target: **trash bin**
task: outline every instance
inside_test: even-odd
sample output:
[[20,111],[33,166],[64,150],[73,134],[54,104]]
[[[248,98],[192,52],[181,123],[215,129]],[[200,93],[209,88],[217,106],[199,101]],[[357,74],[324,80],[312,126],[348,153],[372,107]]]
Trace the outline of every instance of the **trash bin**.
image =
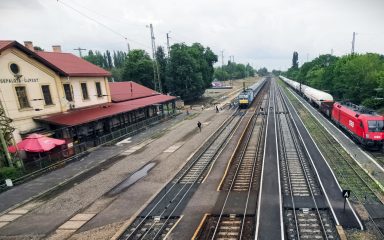
[[13,183],[11,179],[5,179],[6,186],[8,187],[12,187],[13,185]]

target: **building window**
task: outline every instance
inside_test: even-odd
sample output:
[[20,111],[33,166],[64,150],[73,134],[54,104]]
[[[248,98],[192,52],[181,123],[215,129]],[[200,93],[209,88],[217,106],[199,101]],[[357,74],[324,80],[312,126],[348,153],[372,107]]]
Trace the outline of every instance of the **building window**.
[[21,109],[26,108],[30,108],[30,106],[27,95],[26,90],[27,89],[23,86],[19,86],[15,87],[16,92],[20,106]]
[[96,86],[97,94],[98,97],[102,97],[102,93],[101,86],[100,82],[96,82]]
[[81,87],[82,91],[83,99],[89,99],[88,90],[87,92],[87,87],[86,83],[81,83]]
[[53,105],[53,103],[50,91],[49,85],[43,85],[41,86],[42,88],[43,95],[44,97],[45,105]]
[[70,84],[63,84],[65,95],[66,99],[69,101],[73,101],[73,98]]
[[14,63],[11,63],[9,67],[11,68],[9,69],[13,72],[12,73],[16,75],[17,74],[19,74],[20,70],[18,65]]

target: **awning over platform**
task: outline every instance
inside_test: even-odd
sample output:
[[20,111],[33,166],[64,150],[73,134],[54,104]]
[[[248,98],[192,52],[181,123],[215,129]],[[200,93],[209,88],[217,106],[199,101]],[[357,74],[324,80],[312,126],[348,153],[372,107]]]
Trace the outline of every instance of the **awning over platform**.
[[153,96],[117,103],[110,103],[87,108],[80,109],[69,111],[68,112],[49,115],[34,118],[35,120],[53,124],[57,125],[68,126],[74,126],[83,124],[95,121],[122,113],[131,111],[157,104],[165,103],[170,101],[176,99],[176,97],[164,95],[157,95]]

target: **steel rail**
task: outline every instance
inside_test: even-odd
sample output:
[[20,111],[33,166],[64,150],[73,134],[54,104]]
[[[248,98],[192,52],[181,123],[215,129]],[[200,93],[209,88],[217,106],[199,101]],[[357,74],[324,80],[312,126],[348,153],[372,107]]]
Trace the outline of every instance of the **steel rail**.
[[[345,157],[340,151],[337,147],[332,144],[332,147],[342,158],[352,170],[363,184],[376,196],[377,200],[383,203],[383,202],[376,192],[376,191],[372,189],[369,185],[362,177],[355,168]],[[319,123],[319,122],[312,119],[310,120],[315,124],[322,134],[330,144],[332,140],[327,134],[323,128]],[[384,239],[384,234],[368,212],[368,214],[369,218],[375,227],[377,231],[378,231],[383,239]],[[339,177],[340,176],[345,180],[344,182],[348,185],[350,184],[348,180],[339,168],[334,169],[339,173]],[[363,205],[363,200],[357,195],[354,195],[359,203]]]
[[[165,227],[166,223],[170,218],[174,212],[177,208],[180,203],[183,201],[181,200],[180,200],[173,210],[169,215],[166,220],[166,222],[164,222],[161,228],[157,233],[153,239],[156,239],[158,235],[158,233],[159,235],[164,227]],[[193,187],[197,180],[198,182],[201,176],[198,176],[195,180],[191,185],[187,192],[183,195],[182,199],[188,194],[190,189]],[[217,152],[214,154],[217,154],[215,158],[214,160],[216,160],[219,154],[218,155],[217,153],[222,151],[223,149],[219,147]],[[208,166],[210,166],[211,163],[208,163],[202,172],[203,174],[205,170]],[[229,138],[223,142],[222,145],[227,145],[223,143],[227,143],[229,142]],[[241,123],[240,122],[240,120],[239,120],[237,124]],[[233,128],[234,129],[235,129],[237,125]],[[178,178],[181,179],[182,179],[182,177]],[[233,132],[234,131],[230,132],[233,133]]]
[[[255,115],[256,112],[260,105],[262,104],[263,100],[261,97],[264,94],[260,94],[254,104],[256,107],[250,120],[249,120],[247,125],[245,131],[250,130],[247,133],[245,141],[243,141],[244,139],[243,137],[240,141],[245,143],[242,148],[241,151],[235,172],[225,199],[217,222],[211,239],[213,240],[215,237],[220,224],[221,219],[223,215],[226,205],[227,202],[232,190],[235,183],[235,181],[237,177],[249,143],[254,128],[256,123],[256,121],[259,115]],[[249,187],[246,201],[248,204],[251,188],[250,189]],[[257,156],[257,150],[256,152],[253,161],[255,164]],[[251,179],[250,177],[250,185],[252,185],[253,180],[253,176]],[[241,229],[243,229],[244,221],[243,219],[242,224]],[[244,218],[242,218],[245,219],[246,210],[245,208]],[[263,132],[261,130],[259,134]],[[253,171],[252,171],[252,177],[253,175]]]
[[[190,169],[199,161],[201,157],[209,148],[220,135],[226,128],[227,124],[231,122],[235,119],[238,109],[236,109],[234,114],[223,123],[220,127],[219,131],[216,132],[215,136],[212,136],[213,139],[210,142],[201,153],[200,152],[197,156],[184,171],[179,178],[178,181],[174,182],[172,185],[157,202],[138,225],[134,228],[131,234],[124,238],[125,239],[130,239],[132,236],[141,226],[148,218],[150,215],[170,192],[174,187],[178,185],[179,181],[187,174],[188,174]],[[201,175],[205,172],[206,167],[201,170],[203,171],[196,173]],[[197,177],[191,185],[192,186],[198,181],[200,177]],[[178,195],[184,188],[187,184],[184,184],[180,191],[179,190]],[[241,115],[237,122],[239,122],[242,117]],[[234,127],[235,128],[238,123],[236,123]],[[226,141],[224,140],[223,144]],[[220,146],[217,148],[220,149]],[[209,166],[209,164],[206,165]]]
[[[238,171],[240,168],[243,157],[246,151],[247,145],[248,147],[249,140],[252,134],[252,130],[250,130],[246,137],[246,140],[244,148],[242,150],[240,156],[241,154],[240,160],[237,165],[237,167],[234,175],[232,179],[233,179],[230,186],[223,204],[223,206],[219,215],[219,218],[215,227],[212,238],[211,239],[213,240],[215,236],[218,229],[219,224],[220,226],[220,221],[224,212],[225,207],[230,194],[233,186],[234,186],[236,177],[237,177]],[[256,121],[255,122],[254,115],[253,115],[247,125],[246,129],[248,129],[250,127],[253,129],[254,126]],[[252,179],[249,181],[253,181]],[[252,124],[251,126],[249,125]]]
[[293,207],[293,214],[295,222],[296,234],[299,240],[300,238],[299,233],[299,229],[296,211],[295,205],[294,196],[293,190],[291,184],[291,176],[288,163],[287,162],[287,155],[286,150],[285,141],[281,139],[283,135],[282,131],[281,122],[279,121],[277,121],[277,125],[279,129],[280,136],[279,141],[281,145],[282,151],[283,156],[284,154],[284,159],[283,163],[286,170],[286,173],[288,181],[288,185],[290,190],[290,194],[291,200]]
[[[249,200],[252,187],[253,181],[254,176],[257,163],[258,160],[261,161],[263,161],[263,159],[258,159],[259,158],[259,152],[263,143],[262,140],[263,135],[264,137],[265,131],[265,118],[262,118],[262,122],[258,138],[258,143],[256,149],[256,153],[252,169],[251,178],[247,195],[246,204],[244,208],[244,211],[242,223],[240,232],[240,236],[239,239],[242,239],[243,232],[246,215],[246,214],[248,207]],[[265,106],[268,107],[270,106]]]
[[[296,143],[295,146],[297,150],[302,169],[310,192],[313,202],[315,205],[316,212],[321,225],[323,237],[325,237],[325,239],[329,239],[328,238],[324,224],[318,206],[316,199],[315,199],[313,191],[312,186],[309,181],[308,173],[303,169],[305,169],[303,165],[304,157],[301,152],[302,151],[298,151],[298,147],[300,143],[298,141],[296,134],[294,134],[295,130],[293,129],[295,129],[292,125],[292,121],[294,121],[291,115],[288,107],[286,101],[281,92],[281,90],[278,86],[278,93],[282,100],[284,104],[284,105],[289,113],[289,117],[290,121],[287,121],[291,133],[293,137],[294,142]],[[296,131],[298,131],[297,128]]]

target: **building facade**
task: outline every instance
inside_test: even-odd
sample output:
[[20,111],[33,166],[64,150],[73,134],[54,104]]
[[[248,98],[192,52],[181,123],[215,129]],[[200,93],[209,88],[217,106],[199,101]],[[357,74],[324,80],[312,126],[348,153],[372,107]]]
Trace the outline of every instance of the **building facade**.
[[15,128],[13,135],[16,142],[20,141],[25,136],[34,132],[42,131],[44,127],[33,119],[42,116],[66,112],[81,108],[108,103],[112,101],[109,93],[108,78],[110,73],[72,54],[66,53],[62,53],[60,46],[53,46],[53,52],[35,51],[31,42],[25,42],[25,46],[15,41],[0,41],[0,99],[1,105],[7,117],[12,119],[11,126]]

